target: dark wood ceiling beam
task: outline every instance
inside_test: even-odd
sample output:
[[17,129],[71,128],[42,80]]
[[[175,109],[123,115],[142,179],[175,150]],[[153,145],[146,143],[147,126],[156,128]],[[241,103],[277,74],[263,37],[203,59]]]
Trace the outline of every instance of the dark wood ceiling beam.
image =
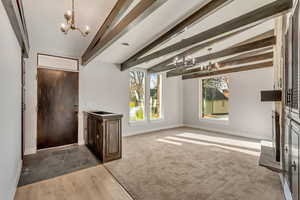
[[[196,63],[201,63],[209,61],[214,59],[218,59],[224,57],[234,55],[240,53],[246,52],[258,49],[267,47],[272,46],[276,44],[276,37],[272,37],[250,43],[239,46],[226,49],[221,51],[206,55],[194,58]],[[174,64],[171,65],[175,68],[181,68],[184,67],[183,63],[181,63],[176,65]],[[167,73],[167,77],[168,75],[169,74],[173,74],[177,72],[177,70],[176,69],[168,72]],[[185,69],[189,68],[191,67],[187,67]]]
[[268,61],[270,62],[266,62],[255,64],[244,66],[232,68],[215,71],[204,73],[196,73],[192,74],[184,75],[182,77],[183,80],[197,78],[209,77],[218,75],[222,75],[232,73],[246,71],[259,69],[273,67],[273,61]]
[[240,54],[239,54],[235,56],[230,57],[224,60],[224,62],[229,61],[236,59],[239,59],[248,57],[261,54],[264,53],[273,52],[273,48],[274,50],[273,46],[269,46],[271,47],[267,47],[256,50],[253,50],[253,51]]
[[147,71],[151,73],[157,72],[161,72],[170,70],[174,68],[173,66],[169,65],[170,64],[174,61],[175,58],[178,58],[179,60],[183,58],[183,56],[190,55],[204,49],[205,48],[222,41],[230,38],[231,37],[236,35],[248,29],[249,28],[237,31],[236,31],[214,39],[207,42],[202,43],[186,50],[176,55],[153,66],[149,68],[148,69]]
[[[233,36],[242,32],[249,29],[250,28],[246,28],[241,30],[233,32],[232,32],[224,36],[216,38],[216,39],[206,42],[191,48],[168,59],[153,66],[149,68],[148,67],[148,72],[152,73],[166,71],[174,69],[174,66],[170,65],[169,64],[173,62],[176,57],[180,60],[182,59],[184,55],[189,55],[199,51],[209,46],[222,41],[228,39]],[[267,38],[268,37],[274,36],[274,30],[272,30],[256,36],[237,44],[231,47],[241,46],[240,45],[248,43]],[[248,54],[245,56],[249,56]]]
[[[163,44],[167,41],[180,33],[185,30],[185,28],[191,27],[194,24],[204,19],[217,11],[232,2],[234,0],[212,0],[205,5],[200,8],[182,21],[176,25],[168,31],[152,42],[127,60],[124,62],[126,63],[134,61],[148,52],[159,45]],[[125,71],[125,68],[121,69]]]
[[132,62],[122,64],[120,69],[124,70],[136,66],[140,64],[169,54],[183,49],[196,44],[216,37],[225,33],[255,24],[261,23],[267,20],[271,19],[289,11],[292,8],[293,2],[292,0],[276,0],[276,1],[268,4],[248,13],[233,19],[220,25],[200,33],[169,46],[150,54]]
[[29,54],[30,45],[29,44],[28,32],[27,31],[25,18],[24,16],[23,5],[21,0],[1,0],[10,21],[10,23],[13,29],[21,49],[22,49],[24,58],[28,58]]
[[242,45],[253,42],[264,39],[270,37],[275,36],[275,32],[273,28],[272,30],[267,31],[263,33],[250,38],[246,40],[236,44],[231,47],[234,47]]
[[[258,62],[270,59],[274,58],[273,57],[273,52],[268,52],[270,53],[266,53],[252,56],[247,57],[243,57],[239,58],[228,59],[218,62],[218,67],[221,68],[232,66],[240,65],[248,63]],[[189,70],[186,70],[182,72],[178,72],[173,74],[171,73],[168,74],[168,77],[180,76],[183,75],[195,73],[203,71],[201,67],[197,67]],[[217,65],[215,64],[214,64],[215,66]]]
[[99,41],[103,36],[116,22],[128,8],[133,1],[134,0],[118,0],[113,8],[107,17],[104,22],[101,26],[90,44],[83,55],[84,58],[88,53]]
[[115,41],[118,39],[142,20],[145,18],[160,6],[168,0],[142,0],[124,17],[123,17],[121,21],[110,31],[101,39],[100,39],[90,51],[86,52],[84,56],[82,56],[82,64],[85,65],[87,64],[107,48]]

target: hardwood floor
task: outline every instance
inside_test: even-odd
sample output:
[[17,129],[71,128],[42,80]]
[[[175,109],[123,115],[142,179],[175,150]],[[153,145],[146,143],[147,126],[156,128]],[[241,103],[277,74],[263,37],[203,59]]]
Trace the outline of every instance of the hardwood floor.
[[79,171],[62,176],[40,182],[24,186],[18,188],[16,193],[15,200],[83,200],[81,199],[90,200],[133,200],[129,195],[103,166],[99,165],[99,166]]

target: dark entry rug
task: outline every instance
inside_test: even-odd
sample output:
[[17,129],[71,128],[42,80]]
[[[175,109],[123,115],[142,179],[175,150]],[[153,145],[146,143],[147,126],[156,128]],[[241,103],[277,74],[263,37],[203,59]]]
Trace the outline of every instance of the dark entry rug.
[[25,156],[23,162],[23,166],[18,186],[22,186],[40,181],[59,176],[79,170],[95,166],[101,164],[96,157],[89,151],[87,147],[75,145],[67,147],[40,151],[36,154],[30,155]]
[[149,134],[127,137],[123,139],[123,159],[107,163],[104,165],[132,196],[136,200],[282,200],[281,186],[279,177],[277,174],[258,166],[259,145],[259,141],[208,132],[185,128],[154,132]]

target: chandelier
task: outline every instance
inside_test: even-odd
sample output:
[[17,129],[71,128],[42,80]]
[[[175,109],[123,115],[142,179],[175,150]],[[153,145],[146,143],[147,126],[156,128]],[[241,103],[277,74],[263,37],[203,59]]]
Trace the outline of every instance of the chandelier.
[[83,37],[85,37],[90,33],[90,29],[89,26],[86,26],[85,31],[83,31],[75,25],[75,13],[74,4],[74,0],[72,0],[72,10],[73,11],[69,10],[64,14],[64,17],[66,21],[66,23],[62,23],[61,26],[60,30],[65,34],[69,34],[67,33],[71,30],[76,30],[80,32]]
[[177,66],[188,67],[192,67],[196,65],[195,58],[194,58],[190,56],[183,55],[182,58],[181,62],[177,56],[174,60],[174,64]]
[[[178,57],[175,57],[174,61],[174,65],[175,65],[178,71],[184,71],[188,68],[194,67],[200,64],[196,62],[196,59],[191,56],[182,55],[182,61],[181,59],[180,61]],[[213,71],[219,69],[219,65],[218,63],[214,63],[210,61],[208,64],[209,65],[203,65],[199,67],[199,71],[202,72]],[[211,54],[212,48],[209,48],[208,50],[209,54]]]

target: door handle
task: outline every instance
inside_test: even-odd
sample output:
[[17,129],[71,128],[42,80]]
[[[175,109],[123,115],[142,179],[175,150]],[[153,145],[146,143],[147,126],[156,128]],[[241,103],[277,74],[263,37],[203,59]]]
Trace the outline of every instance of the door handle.
[[78,105],[74,105],[74,112],[78,113],[78,109],[79,111],[78,106]]

